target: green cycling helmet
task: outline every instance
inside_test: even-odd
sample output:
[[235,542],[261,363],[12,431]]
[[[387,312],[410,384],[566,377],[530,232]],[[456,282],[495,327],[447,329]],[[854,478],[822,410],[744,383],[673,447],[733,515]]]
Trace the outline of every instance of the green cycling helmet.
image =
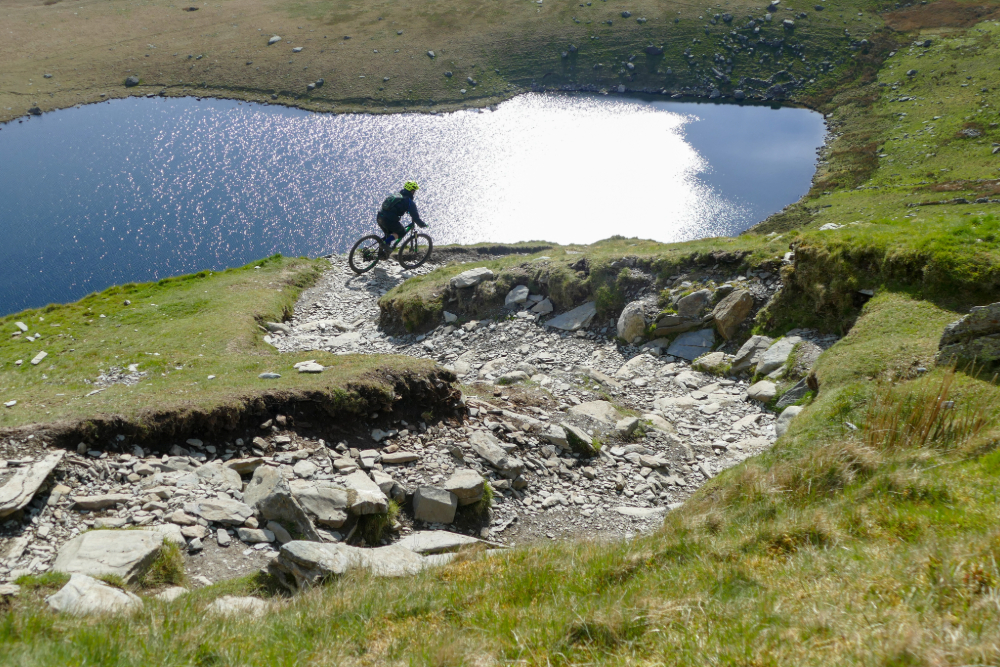
[[416,192],[419,188],[417,183],[413,181],[408,181],[403,186],[404,190],[411,192]]

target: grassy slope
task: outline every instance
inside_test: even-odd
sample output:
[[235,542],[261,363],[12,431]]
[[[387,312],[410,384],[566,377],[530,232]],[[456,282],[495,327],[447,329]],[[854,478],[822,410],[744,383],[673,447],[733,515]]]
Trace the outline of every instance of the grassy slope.
[[[1000,659],[996,588],[1000,579],[1000,527],[998,520],[997,388],[960,375],[952,392],[960,413],[977,410],[987,423],[975,437],[890,444],[876,419],[897,409],[913,415],[915,398],[937,397],[944,370],[916,380],[916,368],[931,365],[941,328],[971,302],[993,296],[994,239],[986,205],[905,208],[905,203],[954,195],[921,188],[946,180],[992,178],[992,131],[985,116],[983,145],[953,134],[978,114],[979,87],[993,87],[995,26],[985,25],[967,32],[930,31],[933,55],[902,49],[878,75],[883,83],[901,80],[900,91],[874,85],[839,94],[827,102],[840,132],[812,197],[768,224],[783,228],[780,241],[758,237],[726,242],[765,257],[776,243],[798,243],[798,265],[787,277],[795,294],[773,316],[856,322],[848,335],[819,360],[821,393],[772,452],[718,476],[669,519],[661,533],[622,545],[560,544],[462,563],[412,579],[387,582],[352,577],[293,599],[261,621],[203,624],[200,612],[213,594],[231,593],[254,582],[233,583],[169,605],[150,603],[139,616],[97,623],[50,616],[31,595],[17,602],[0,627],[6,661],[15,664],[316,664],[333,663],[480,664],[518,660],[530,663],[819,664],[923,665],[996,664]],[[850,302],[850,289],[873,286],[879,293],[858,313]],[[634,241],[614,241],[613,253],[641,253]],[[910,84],[896,73],[911,68],[923,71]],[[840,231],[818,232],[825,221],[848,225]],[[903,94],[926,98],[906,103],[888,101]],[[936,122],[935,138],[917,130]],[[987,80],[962,88],[969,75]],[[934,68],[954,73],[933,81]],[[897,129],[894,110],[908,113]],[[426,280],[406,290],[433,289]],[[658,251],[687,253],[682,245]],[[919,153],[934,166],[918,164]]]
[[[0,411],[0,427],[16,427],[38,422],[72,421],[110,414],[140,425],[157,413],[209,409],[235,404],[266,391],[274,393],[316,390],[334,393],[352,383],[378,385],[375,372],[430,368],[427,364],[412,359],[356,355],[338,356],[320,352],[282,355],[262,341],[259,321],[280,321],[285,313],[289,313],[303,287],[312,283],[321,267],[319,261],[276,257],[214,274],[207,272],[145,284],[119,286],[89,296],[76,303],[26,311],[0,319],[0,360],[0,396],[4,401],[17,400],[17,405]],[[114,367],[126,370],[131,363],[149,376],[133,387],[117,384],[90,397],[97,375]],[[321,374],[303,376],[291,369],[295,362],[313,358],[332,368]],[[29,333],[13,338],[16,320],[29,325]],[[279,380],[261,380],[256,377],[264,371],[283,374]],[[43,349],[49,355],[37,366],[29,361]],[[31,343],[26,336],[38,333],[43,337]]]
[[[845,27],[855,40],[869,35],[879,21],[866,0],[838,0],[837,7],[819,13],[804,5],[808,18],[796,18],[795,33],[787,36],[779,21],[794,14],[785,10],[761,30],[764,37],[804,45],[805,62],[785,50],[725,51],[716,41],[732,29],[694,5],[654,0],[593,0],[592,4],[568,2],[433,0],[416,4],[390,0],[215,0],[190,13],[171,0],[66,0],[48,4],[34,0],[9,0],[0,11],[5,36],[0,45],[0,121],[20,116],[35,104],[45,110],[116,97],[168,90],[169,94],[199,94],[271,102],[271,93],[279,95],[276,102],[320,110],[426,109],[432,99],[438,109],[496,101],[538,84],[549,86],[564,84],[666,88],[696,85],[710,76],[716,53],[732,57],[733,83],[743,76],[766,78],[784,69],[805,80],[818,77],[812,91],[852,66]],[[736,22],[765,14],[761,3],[745,0],[718,2],[712,12],[734,14]],[[642,50],[650,44],[665,46],[664,57],[647,57]],[[126,90],[122,84],[129,75],[139,76],[143,85]],[[307,96],[306,84],[324,77],[326,84]],[[560,54],[574,43],[580,51],[563,61]],[[623,65],[630,55],[637,55],[634,72]],[[821,74],[819,62],[830,59],[832,70]],[[268,48],[267,41],[273,33],[284,40]],[[693,57],[689,65],[682,54],[690,47]]]

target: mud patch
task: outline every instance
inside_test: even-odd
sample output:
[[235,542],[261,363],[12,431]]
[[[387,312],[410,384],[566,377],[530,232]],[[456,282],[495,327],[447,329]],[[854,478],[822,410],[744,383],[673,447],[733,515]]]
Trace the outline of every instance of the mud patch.
[[967,28],[987,19],[995,17],[1000,11],[1000,5],[992,4],[980,4],[976,5],[964,4],[951,0],[939,0],[933,3],[886,13],[883,17],[888,27],[899,32],[942,27]]

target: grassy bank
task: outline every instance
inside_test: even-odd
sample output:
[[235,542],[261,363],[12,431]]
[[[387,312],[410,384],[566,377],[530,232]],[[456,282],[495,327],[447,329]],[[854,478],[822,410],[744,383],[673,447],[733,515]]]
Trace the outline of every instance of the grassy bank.
[[[211,431],[238,423],[243,413],[263,397],[279,402],[310,393],[314,399],[347,409],[367,391],[376,397],[390,391],[395,378],[410,373],[429,373],[431,365],[409,358],[317,353],[281,354],[264,342],[260,324],[284,319],[290,312],[302,289],[313,283],[322,267],[322,261],[275,256],[243,267],[165,279],[154,283],[130,284],[95,293],[75,303],[26,311],[0,319],[0,398],[17,404],[0,410],[0,428],[11,430],[41,423],[87,433],[86,423],[116,425],[132,435],[178,435],[195,426]],[[314,358],[329,368],[320,375],[301,375],[292,369],[295,362]],[[100,377],[132,376],[132,382],[101,383]],[[282,378],[262,381],[258,376],[262,372],[277,372]],[[37,365],[30,362],[42,351],[47,354]],[[21,333],[15,322],[24,323],[28,332]]]
[[[660,533],[619,545],[564,543],[468,560],[410,579],[388,581],[352,576],[291,599],[274,599],[274,609],[262,619],[201,622],[204,608],[214,596],[236,592],[267,593],[261,581],[230,582],[167,605],[151,600],[137,616],[94,622],[54,616],[40,608],[40,595],[16,600],[0,628],[8,664],[216,664],[220,665],[387,664],[623,664],[854,665],[994,664],[1000,657],[996,603],[998,536],[997,388],[940,370],[914,380],[892,383],[908,374],[914,361],[929,362],[937,333],[955,314],[900,293],[885,292],[869,302],[852,332],[820,360],[821,393],[773,451],[719,475],[669,518]],[[954,420],[934,408],[943,400],[956,400]]]

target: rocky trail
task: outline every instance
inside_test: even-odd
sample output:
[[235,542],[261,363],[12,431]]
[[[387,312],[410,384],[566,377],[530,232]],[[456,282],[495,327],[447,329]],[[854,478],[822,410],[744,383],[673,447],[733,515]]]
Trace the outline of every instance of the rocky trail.
[[[755,335],[740,347],[715,333],[732,334],[781,287],[775,275],[678,277],[674,279],[675,311],[659,318],[656,330],[680,330],[678,337],[625,346],[629,329],[658,316],[657,293],[651,288],[627,306],[617,321],[596,322],[593,302],[557,314],[550,300],[519,285],[507,295],[505,311],[497,319],[477,321],[451,314],[426,335],[391,335],[378,328],[378,297],[413,274],[388,264],[365,276],[354,276],[343,257],[333,256],[321,281],[303,294],[289,323],[269,323],[265,340],[283,352],[299,353],[298,372],[324,372],[307,353],[322,349],[341,354],[395,353],[435,359],[457,375],[465,392],[460,414],[438,416],[370,415],[366,422],[341,427],[346,436],[329,442],[286,415],[274,415],[245,437],[216,443],[192,438],[155,453],[124,442],[102,449],[57,450],[31,438],[0,443],[0,518],[0,581],[55,570],[72,574],[81,599],[128,606],[132,599],[113,595],[80,577],[114,574],[129,584],[140,579],[165,540],[180,546],[190,583],[203,585],[269,568],[290,590],[355,566],[386,574],[404,574],[448,559],[448,553],[480,541],[493,549],[555,539],[621,540],[660,526],[663,516],[712,476],[770,447],[796,408],[786,409],[780,421],[766,406],[780,385],[800,380],[785,397],[802,398],[811,362],[836,338],[795,330],[777,342]],[[457,276],[452,287],[468,289],[493,275],[479,268]],[[750,386],[748,377],[755,372],[772,378]]]

